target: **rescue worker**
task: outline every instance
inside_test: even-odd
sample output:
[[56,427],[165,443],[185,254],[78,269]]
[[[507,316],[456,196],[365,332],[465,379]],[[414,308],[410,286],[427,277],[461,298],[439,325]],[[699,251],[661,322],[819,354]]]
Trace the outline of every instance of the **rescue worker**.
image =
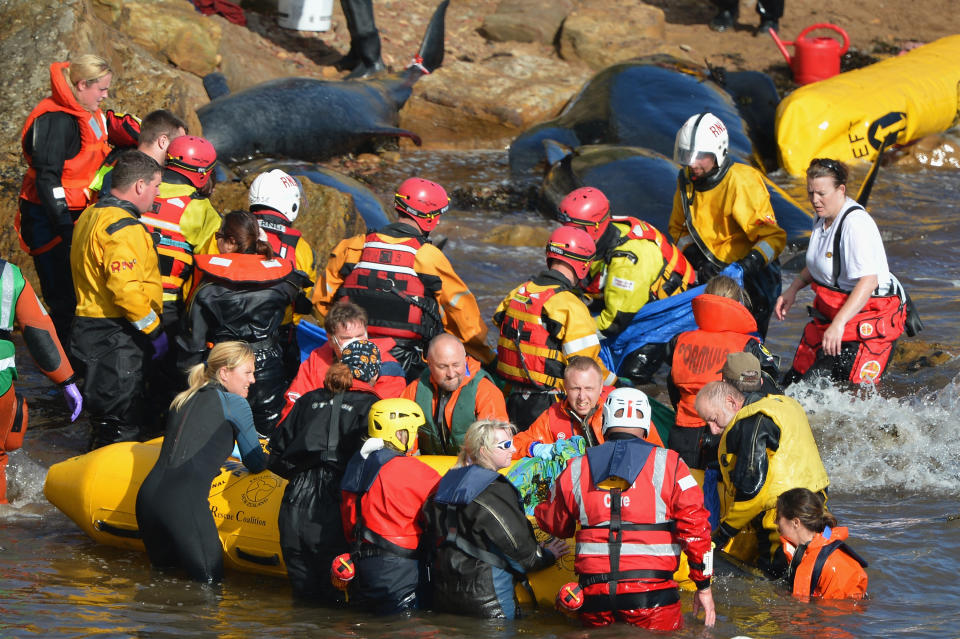
[[[250,407],[245,399],[254,380],[254,353],[247,343],[234,341],[219,343],[213,347],[206,362],[194,365],[189,372],[187,389],[178,394],[172,402],[159,457],[139,488],[136,499],[136,520],[151,564],[158,568],[181,566],[192,579],[202,583],[219,583],[223,576],[223,549],[209,501],[211,485],[234,446],[238,448],[243,465],[252,473],[264,471],[267,461],[255,432]],[[115,174],[113,192],[116,192],[119,175]]]
[[605,369],[599,358],[600,344],[595,322],[576,291],[588,274],[589,264],[595,253],[594,242],[584,230],[562,226],[552,232],[546,246],[547,269],[513,290],[498,305],[492,320],[499,328],[497,373],[511,384],[511,390],[507,400],[507,410],[512,422],[523,432],[553,403],[557,401],[563,385],[563,372],[569,359],[579,354],[596,361],[600,367],[604,385],[612,385],[617,377]]
[[705,611],[705,626],[714,626],[715,612],[711,589],[712,559],[708,514],[703,505],[703,493],[677,452],[645,442],[642,434],[651,430],[649,402],[644,399],[624,404],[607,400],[604,409],[606,443],[587,449],[585,456],[571,459],[551,489],[549,500],[535,507],[536,521],[544,532],[560,538],[576,537],[576,556],[574,568],[583,589],[584,601],[579,611],[582,622],[589,627],[604,626],[619,621],[654,630],[667,631],[683,627],[677,583],[673,580],[681,548],[688,558],[691,578],[697,586],[692,612]]
[[590,267],[590,280],[584,292],[595,298],[596,304],[591,304],[591,310],[598,313],[595,318],[599,330],[603,337],[611,339],[619,335],[631,322],[634,316],[645,304],[683,292],[696,282],[696,274],[682,253],[655,227],[634,217],[611,216],[609,202],[601,190],[591,187],[583,187],[573,191],[564,198],[559,207],[561,222],[586,230],[597,246],[596,257]]
[[532,591],[526,574],[547,568],[569,552],[568,544],[560,538],[540,544],[524,511],[520,494],[510,481],[498,472],[512,464],[514,425],[496,420],[481,420],[469,425],[456,466],[445,474],[427,508],[429,535],[434,555],[431,566],[434,606],[437,611],[488,618],[518,619],[520,613],[515,594],[515,581]]
[[[695,409],[714,435],[721,435],[718,456],[725,498],[720,527],[712,534],[716,546],[749,563],[754,563],[773,579],[782,576],[787,566],[776,525],[775,499],[789,488],[804,487],[825,496],[829,482],[804,410],[796,400],[783,395],[768,395],[748,404],[743,393],[727,382],[711,381],[697,395]],[[742,530],[755,539],[738,539],[727,549],[727,544]]]
[[[302,185],[298,179],[279,169],[274,169],[257,176],[251,184],[248,197],[250,212],[256,216],[259,225],[266,233],[272,249],[279,258],[290,262],[294,269],[303,272],[312,281],[316,281],[316,254],[299,230],[292,227],[306,203]],[[288,383],[296,376],[300,363],[300,353],[297,340],[296,327],[302,315],[310,313],[312,308],[311,298],[313,290],[311,286],[304,289],[286,313],[278,335],[284,350]]]
[[[167,150],[172,141],[179,137],[187,134],[187,126],[182,119],[165,109],[159,109],[151,112],[140,121],[140,131],[137,145],[137,149],[155,160],[161,166],[165,165],[167,158]],[[94,178],[90,186],[91,191],[98,192],[98,196],[109,194],[112,181],[110,174],[115,163],[116,157],[122,149],[116,148],[110,152]]]
[[8,463],[7,453],[18,449],[22,446],[28,423],[28,409],[26,399],[15,391],[14,382],[18,375],[14,359],[16,349],[11,337],[16,324],[21,330],[24,341],[35,364],[50,380],[61,387],[70,413],[70,421],[74,422],[81,412],[83,400],[75,381],[74,372],[57,337],[53,324],[30,284],[16,265],[0,259],[0,287],[5,293],[0,299],[0,504],[7,504],[6,468]]
[[445,332],[431,339],[426,355],[427,369],[405,388],[401,396],[415,401],[424,412],[426,424],[417,435],[420,454],[453,455],[460,452],[467,430],[476,420],[487,419],[508,421],[507,413],[503,394],[487,373],[482,369],[479,361],[466,355],[463,345],[458,339]]
[[215,234],[221,226],[221,217],[210,202],[209,197],[214,187],[213,170],[216,163],[216,153],[210,141],[195,136],[181,135],[167,145],[167,156],[158,195],[152,209],[142,216],[141,223],[158,239],[157,248],[163,291],[162,325],[169,342],[174,346],[161,361],[147,373],[147,382],[154,421],[160,426],[164,423],[166,409],[173,397],[182,386],[182,378],[177,368],[176,338],[180,335],[185,313],[185,298],[191,288],[194,266],[194,254],[215,252]]
[[143,392],[145,359],[159,360],[168,351],[168,340],[162,326],[162,283],[153,239],[140,221],[141,214],[151,210],[161,181],[161,167],[152,159],[137,150],[122,153],[113,170],[111,193],[86,209],[77,221],[70,257],[77,304],[73,328],[72,353],[86,366],[83,393],[90,416],[91,432],[88,446],[90,450],[121,440],[144,435]]
[[351,70],[346,79],[362,79],[378,73],[384,71],[385,67],[381,57],[381,42],[379,32],[375,23],[373,8],[373,0],[341,0],[340,4],[345,17],[350,38],[350,48],[348,52],[336,65],[339,70]]
[[422,353],[429,340],[441,332],[448,331],[463,342],[468,353],[485,364],[491,363],[495,355],[485,343],[487,328],[483,321],[475,298],[439,249],[429,243],[428,234],[438,226],[440,216],[448,210],[449,202],[446,191],[439,184],[420,178],[408,178],[397,189],[395,200],[398,221],[366,235],[358,235],[342,241],[332,251],[320,284],[314,290],[314,303],[318,314],[325,316],[334,301],[346,299],[364,308],[369,315],[368,328],[371,337],[393,337],[398,344],[391,351],[407,372],[408,381],[415,379],[423,369]]
[[423,508],[441,478],[436,471],[412,455],[417,448],[417,432],[425,423],[424,413],[413,400],[394,398],[377,401],[369,411],[368,432],[370,438],[349,462],[341,486],[342,491],[341,510],[345,536],[354,549],[352,553],[357,575],[350,583],[349,601],[378,614],[391,614],[425,607],[425,567],[421,550],[421,536],[424,530]]
[[704,441],[711,435],[694,409],[696,394],[707,382],[721,379],[721,371],[729,354],[739,352],[751,353],[762,362],[763,371],[775,379],[779,376],[777,360],[763,345],[757,336],[756,321],[749,311],[749,297],[733,279],[721,275],[711,279],[703,293],[692,300],[693,317],[699,329],[681,333],[672,340],[667,350],[672,365],[667,381],[667,389],[676,412],[675,425],[669,439],[669,447],[677,451],[690,468],[704,469],[708,462],[715,460],[715,450],[701,457]]
[[21,144],[25,160],[29,167],[24,177],[19,197],[19,208],[14,224],[23,247],[33,258],[42,294],[62,345],[70,353],[70,329],[77,303],[71,278],[70,255],[74,222],[93,199],[88,187],[113,146],[130,147],[137,145],[139,123],[135,117],[99,108],[107,96],[113,77],[108,61],[87,53],[67,62],[55,62],[50,65],[51,95],[40,102],[28,116],[21,133]]
[[[313,350],[306,360],[301,364],[297,375],[284,394],[285,400],[283,416],[287,415],[298,398],[315,389],[323,388],[326,374],[329,367],[340,359],[344,347],[357,339],[369,339],[367,331],[367,314],[363,308],[348,302],[341,302],[332,306],[324,324],[329,339],[325,344]],[[400,397],[406,385],[405,373],[402,367],[390,353],[394,343],[393,338],[375,338],[371,339],[379,348],[381,361],[380,373],[374,385],[374,393],[381,399]]]
[[342,593],[332,585],[328,577],[331,563],[336,556],[348,551],[339,509],[340,485],[347,463],[360,448],[366,431],[369,410],[378,399],[372,388],[380,370],[380,354],[376,344],[367,340],[356,340],[347,346],[340,362],[334,364],[327,370],[324,387],[307,393],[297,401],[288,416],[280,422],[270,438],[268,468],[288,481],[278,515],[278,524],[284,563],[296,598],[326,603],[343,601]]
[[867,593],[868,578],[865,569],[868,563],[846,544],[849,535],[848,528],[838,526],[836,518],[826,509],[820,496],[804,488],[794,488],[783,493],[776,499],[777,525],[786,557],[789,562],[787,579],[794,597],[807,600],[812,597],[827,599],[863,599]]
[[807,171],[807,191],[817,216],[807,250],[805,267],[775,304],[778,319],[783,320],[794,302],[797,292],[809,284],[815,293],[810,322],[806,325],[792,365],[784,380],[785,385],[804,379],[827,376],[837,382],[876,383],[886,368],[897,340],[907,328],[907,298],[897,278],[890,272],[882,239],[877,225],[864,208],[846,194],[847,168],[840,162],[827,158],[813,159]]
[[188,302],[187,315],[184,331],[177,340],[180,348],[179,367],[185,369],[202,360],[210,346],[223,341],[238,340],[248,342],[254,350],[256,363],[256,382],[250,390],[249,399],[257,432],[269,437],[280,418],[283,405],[283,392],[285,387],[283,353],[277,339],[277,330],[283,319],[285,311],[308,281],[302,273],[293,270],[289,263],[275,258],[253,215],[245,211],[233,211],[224,216],[223,224],[216,234],[219,255],[195,255],[198,280]]
[[770,316],[781,289],[779,255],[786,245],[786,232],[777,225],[763,173],[752,167],[733,161],[729,151],[729,135],[723,122],[710,112],[704,112],[690,117],[676,134],[674,158],[681,166],[668,231],[696,271],[698,280],[705,283],[731,263],[738,263],[743,269],[744,286],[753,305],[752,311],[761,339],[766,336]]
[[528,429],[516,435],[514,441],[516,449],[515,458],[540,456],[545,459],[551,459],[553,455],[553,445],[556,441],[577,436],[584,437],[587,446],[597,445],[604,442],[602,434],[603,418],[602,403],[614,388],[603,385],[603,372],[598,363],[589,357],[575,356],[569,359],[563,374],[565,400],[552,403],[532,424]]

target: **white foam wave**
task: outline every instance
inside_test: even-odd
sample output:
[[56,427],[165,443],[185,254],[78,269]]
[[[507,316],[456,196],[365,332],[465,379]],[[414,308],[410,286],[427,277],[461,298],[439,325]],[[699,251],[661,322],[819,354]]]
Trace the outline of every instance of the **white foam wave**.
[[917,493],[954,494],[960,489],[960,376],[942,389],[924,396],[884,397],[874,389],[865,387],[853,395],[834,386],[802,383],[790,387],[787,394],[798,400],[807,412],[825,466],[830,476],[832,490],[855,493],[880,490]]

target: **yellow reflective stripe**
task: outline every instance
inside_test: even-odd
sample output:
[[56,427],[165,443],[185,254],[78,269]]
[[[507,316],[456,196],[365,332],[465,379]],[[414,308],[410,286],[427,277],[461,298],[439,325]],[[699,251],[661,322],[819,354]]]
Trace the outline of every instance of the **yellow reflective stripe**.
[[178,301],[181,297],[177,294],[164,292],[162,295],[162,299],[164,302],[171,301]]
[[[548,347],[535,345],[522,342],[520,344],[520,352],[526,354],[540,356],[558,361],[562,361],[563,357],[560,351]],[[502,347],[515,352],[517,351],[517,345],[512,341],[506,338],[502,337],[498,340],[498,346]]]
[[526,322],[542,325],[542,319],[540,315],[533,314],[520,310],[507,307],[506,316],[515,319]]
[[[500,360],[497,365],[498,369],[506,375],[519,379],[528,380],[527,372],[524,369],[512,366]],[[553,388],[558,385],[558,379],[530,369],[529,376],[536,383]]]
[[600,342],[596,333],[593,333],[580,338],[568,341],[563,343],[563,354],[568,357],[589,347],[594,346],[599,346]]

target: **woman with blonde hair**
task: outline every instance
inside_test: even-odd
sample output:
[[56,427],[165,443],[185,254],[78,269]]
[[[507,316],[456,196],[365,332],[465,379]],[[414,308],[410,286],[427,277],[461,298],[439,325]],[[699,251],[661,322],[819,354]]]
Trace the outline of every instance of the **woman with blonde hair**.
[[140,122],[133,116],[101,111],[100,104],[107,96],[113,76],[109,63],[98,55],[86,54],[67,62],[56,62],[50,65],[51,95],[42,100],[29,114],[21,134],[22,151],[28,167],[19,196],[19,210],[15,225],[24,248],[33,257],[43,297],[65,351],[69,354],[69,333],[76,303],[70,267],[70,247],[74,222],[91,201],[89,186],[112,147],[136,147]]
[[246,398],[250,386],[254,381],[254,353],[245,342],[231,341],[214,345],[205,363],[196,364],[189,372],[189,387],[175,397],[172,403],[158,460],[144,481],[137,496],[136,514],[143,541],[152,564],[159,568],[181,566],[194,581],[213,583],[222,581],[223,571],[222,547],[208,501],[211,484],[236,443],[240,451],[243,463],[251,472],[258,473],[266,468],[266,458],[254,429],[252,412]]
[[179,366],[185,368],[201,360],[209,345],[229,340],[241,340],[250,344],[255,353],[257,382],[250,390],[249,402],[253,411],[256,430],[268,438],[279,420],[284,403],[284,392],[290,383],[284,364],[283,348],[277,337],[287,308],[310,281],[304,273],[294,270],[289,262],[275,257],[255,217],[247,211],[233,211],[225,215],[220,230],[215,234],[220,255],[195,255],[198,282],[188,299],[185,329],[177,339],[180,349]]
[[430,523],[429,532],[436,548],[432,571],[434,602],[436,610],[489,618],[517,618],[519,611],[514,593],[515,582],[519,582],[529,589],[526,573],[541,570],[569,552],[566,541],[555,539],[543,544],[538,543],[532,527],[525,515],[519,492],[499,471],[512,464],[514,425],[494,420],[480,420],[472,424],[467,431],[456,466],[443,477],[427,510]]

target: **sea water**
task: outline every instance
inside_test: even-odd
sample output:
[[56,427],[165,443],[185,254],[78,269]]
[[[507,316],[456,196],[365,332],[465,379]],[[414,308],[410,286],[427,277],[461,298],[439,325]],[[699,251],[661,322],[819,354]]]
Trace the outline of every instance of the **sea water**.
[[[957,637],[960,621],[960,411],[960,339],[955,328],[960,320],[960,217],[955,199],[956,173],[883,168],[868,208],[881,227],[891,265],[915,298],[927,327],[920,336],[903,342],[925,345],[924,354],[943,351],[945,356],[895,361],[878,390],[799,384],[788,390],[805,407],[831,481],[829,507],[851,531],[851,544],[869,561],[870,599],[860,602],[805,603],[793,600],[778,584],[729,571],[716,579],[713,589],[718,613],[717,627],[709,632],[690,613],[690,594],[683,596],[687,624],[678,637]],[[31,363],[20,343],[18,353],[22,375],[17,384],[30,403],[31,423],[25,448],[10,455],[11,506],[0,507],[0,637],[264,637],[344,637],[399,638],[543,636],[567,639],[664,636],[624,627],[586,631],[552,610],[531,611],[520,621],[485,621],[423,612],[410,618],[375,618],[350,611],[328,610],[294,605],[286,580],[229,572],[222,587],[213,589],[151,570],[144,554],[95,545],[42,497],[42,485],[47,466],[78,453],[85,442],[86,423],[65,425],[61,397]],[[506,292],[542,268],[543,245],[509,246],[484,241],[496,224],[553,225],[530,210],[455,209],[443,218],[438,231],[451,238],[444,251],[475,294],[487,321]],[[478,191],[494,191],[506,184],[506,153],[416,153],[376,177],[373,186],[387,203],[397,182],[413,174]],[[787,322],[772,321],[767,345],[789,365],[805,319],[801,310],[812,298],[804,291]],[[804,204],[804,184],[780,176],[778,181]],[[662,370],[658,382],[644,389],[665,402]],[[797,274],[785,273],[785,286]]]

